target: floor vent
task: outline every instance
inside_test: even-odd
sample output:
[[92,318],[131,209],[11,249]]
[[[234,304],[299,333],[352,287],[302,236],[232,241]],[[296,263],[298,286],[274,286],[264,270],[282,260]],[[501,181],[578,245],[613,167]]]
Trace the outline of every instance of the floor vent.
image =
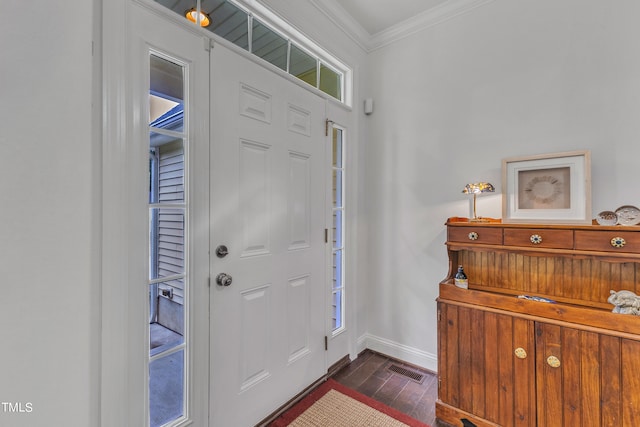
[[425,375],[416,371],[412,370],[393,364],[388,367],[390,371],[408,378],[418,383],[422,383],[425,377]]

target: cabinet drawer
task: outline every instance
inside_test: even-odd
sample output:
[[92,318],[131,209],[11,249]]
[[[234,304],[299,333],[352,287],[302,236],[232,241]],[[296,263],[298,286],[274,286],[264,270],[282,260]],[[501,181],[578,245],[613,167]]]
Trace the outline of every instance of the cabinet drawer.
[[470,227],[448,227],[448,240],[454,242],[471,243],[494,244],[502,245],[502,228]]
[[640,233],[625,231],[596,231],[576,230],[575,235],[576,249],[581,250],[589,250],[613,252],[631,252],[636,253],[640,252]]
[[573,249],[573,230],[547,229],[524,229],[515,228],[504,230],[504,245],[509,246],[539,247],[544,248],[569,249]]

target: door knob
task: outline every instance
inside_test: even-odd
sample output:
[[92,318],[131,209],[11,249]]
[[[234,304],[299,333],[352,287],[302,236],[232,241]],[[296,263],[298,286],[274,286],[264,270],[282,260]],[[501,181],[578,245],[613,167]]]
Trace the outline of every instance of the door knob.
[[225,273],[221,273],[216,276],[216,282],[219,286],[223,286],[226,287],[231,285],[232,283],[232,276],[229,275]]

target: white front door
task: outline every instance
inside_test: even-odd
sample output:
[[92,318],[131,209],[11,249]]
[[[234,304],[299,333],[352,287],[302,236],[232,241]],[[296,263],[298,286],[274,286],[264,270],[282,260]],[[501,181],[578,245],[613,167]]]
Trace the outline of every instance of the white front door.
[[[211,276],[211,341],[210,426],[245,427],[254,425],[326,373],[325,340],[325,247],[324,126],[324,100],[290,81],[221,45],[211,50]],[[229,253],[219,258],[215,251],[223,244]]]

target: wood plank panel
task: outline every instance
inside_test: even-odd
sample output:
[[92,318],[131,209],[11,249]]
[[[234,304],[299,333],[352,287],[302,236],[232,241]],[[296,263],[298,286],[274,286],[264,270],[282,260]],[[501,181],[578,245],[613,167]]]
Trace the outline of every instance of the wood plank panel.
[[622,377],[622,387],[623,405],[622,426],[627,427],[634,427],[640,425],[640,341],[624,339],[621,344],[621,356],[623,368],[621,373]]
[[546,360],[550,356],[555,356],[562,361],[560,326],[540,323],[536,323],[536,362],[537,370],[536,376],[538,409],[537,410],[538,424],[547,427],[558,427],[562,426],[562,369],[550,367]]
[[458,396],[459,407],[465,411],[472,412],[473,407],[472,402],[471,383],[470,383],[472,372],[472,350],[471,339],[473,332],[473,326],[471,322],[471,309],[461,306],[458,310],[458,369],[460,373]]
[[499,410],[498,420],[494,420],[500,424],[509,424],[513,418],[514,408],[514,398],[513,357],[512,347],[513,337],[513,317],[505,315],[498,315],[498,350],[496,360],[498,366],[499,376],[498,398]]
[[533,322],[528,320],[513,318],[513,340],[512,349],[522,348],[526,353],[526,358],[518,358],[512,352],[513,364],[514,410],[513,413],[513,425],[519,427],[534,427],[536,424],[535,401],[536,403],[535,386],[535,356],[534,333]]
[[496,356],[498,353],[498,337],[500,332],[498,330],[498,314],[486,312],[484,316],[485,320],[485,342],[484,357],[485,389],[486,402],[485,411],[485,418],[491,421],[497,421],[499,418],[499,408],[497,392],[500,386],[499,377],[499,372],[496,361]]
[[458,307],[454,306],[447,307],[446,328],[447,339],[445,343],[447,353],[447,357],[445,369],[447,378],[448,388],[446,395],[443,396],[443,401],[457,407],[459,406],[460,373],[458,368],[459,362],[458,343],[459,339],[458,330],[459,332],[458,319]]
[[580,356],[581,351],[580,344],[580,331],[568,328],[561,328],[561,334],[562,356],[560,359],[562,367],[554,369],[561,369],[562,385],[562,409],[563,419],[562,425],[566,427],[582,426],[581,413],[581,395]]
[[447,345],[448,341],[449,343],[447,320],[448,316],[448,304],[439,303],[437,304],[438,310],[438,362],[438,398],[444,401],[449,401],[449,386],[450,382],[448,378],[447,365],[446,361],[450,358]]
[[601,367],[600,352],[600,343],[599,334],[583,331],[580,335],[580,341],[579,345],[580,353],[581,403],[582,427],[596,427],[600,426],[601,414],[601,408],[600,401],[601,397],[600,386],[600,379],[599,375]]
[[472,398],[471,412],[481,417],[485,416],[486,395],[485,386],[485,333],[485,312],[478,310],[473,310],[471,314],[471,324],[473,328],[473,332],[471,338],[471,354],[473,355],[470,367],[471,371],[470,386]]
[[607,301],[609,291],[625,289],[640,293],[640,263],[633,262],[625,263],[610,263],[593,259],[548,256],[533,256],[517,253],[504,253],[460,250],[458,261],[464,268],[469,278],[470,286],[474,289],[504,290],[514,294],[523,294],[544,295],[549,298],[574,304],[591,305],[603,308],[612,308]]
[[601,425],[604,427],[617,427],[621,426],[622,401],[621,396],[622,387],[620,382],[621,378],[622,365],[621,354],[621,342],[620,338],[604,335],[600,335],[600,360],[602,361],[600,378],[601,388],[601,406],[602,410]]

